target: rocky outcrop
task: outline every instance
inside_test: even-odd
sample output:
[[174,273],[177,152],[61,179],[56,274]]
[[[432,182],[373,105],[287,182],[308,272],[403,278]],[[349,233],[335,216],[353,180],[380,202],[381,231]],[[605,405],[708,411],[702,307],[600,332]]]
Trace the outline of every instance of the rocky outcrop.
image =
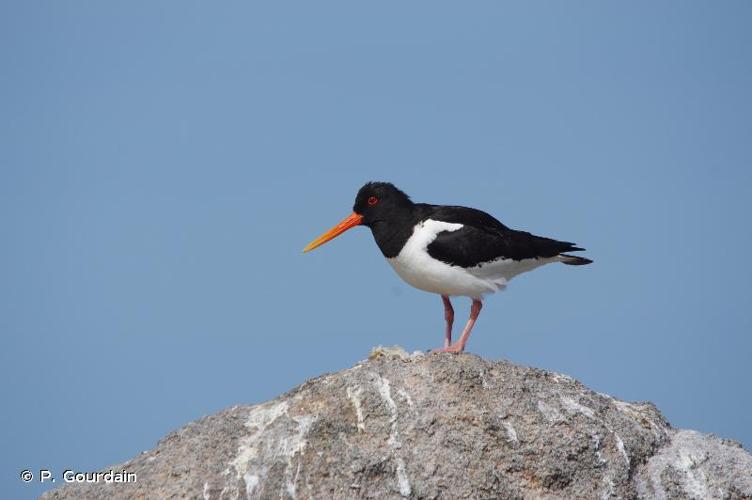
[[474,355],[408,354],[399,349],[376,349],[368,360],[340,372],[315,378],[270,402],[251,406],[237,406],[192,423],[165,437],[154,449],[112,469],[137,473],[137,483],[72,484],[45,494],[46,499],[113,498],[379,498],[752,498],[752,456],[737,443],[692,431],[673,429],[651,402],[628,403],[592,391],[568,376],[500,361],[488,361]]

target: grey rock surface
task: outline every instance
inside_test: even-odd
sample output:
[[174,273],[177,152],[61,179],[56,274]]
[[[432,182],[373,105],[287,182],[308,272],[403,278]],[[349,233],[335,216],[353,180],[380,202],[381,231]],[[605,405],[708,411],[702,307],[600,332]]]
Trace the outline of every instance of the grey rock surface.
[[473,355],[408,355],[400,349],[380,349],[352,368],[313,379],[274,400],[253,406],[237,406],[191,423],[161,440],[154,449],[112,469],[137,473],[137,483],[71,484],[42,495],[46,499],[117,498],[194,498],[217,499],[254,498],[660,498],[752,498],[752,456],[737,443],[692,431],[672,429],[652,403],[628,403],[594,392],[568,376],[500,361],[492,362]]

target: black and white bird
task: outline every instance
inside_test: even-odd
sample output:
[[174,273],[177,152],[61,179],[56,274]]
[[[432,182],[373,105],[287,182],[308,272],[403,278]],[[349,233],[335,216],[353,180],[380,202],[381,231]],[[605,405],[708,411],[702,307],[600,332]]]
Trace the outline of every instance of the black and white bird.
[[[509,281],[516,276],[549,263],[559,262],[569,265],[586,265],[592,260],[568,253],[585,250],[571,243],[533,235],[527,232],[510,229],[491,215],[473,208],[415,203],[403,192],[389,182],[371,182],[364,185],[357,194],[352,214],[304,248],[304,253],[314,249],[353,227],[360,225],[369,227],[378,246],[389,263],[403,280],[416,288],[441,295],[444,304],[446,325],[444,347],[435,351],[462,352],[480,312],[484,296],[504,289]],[[451,343],[454,312],[450,300],[451,296],[465,296],[472,299],[470,317],[458,341]]]

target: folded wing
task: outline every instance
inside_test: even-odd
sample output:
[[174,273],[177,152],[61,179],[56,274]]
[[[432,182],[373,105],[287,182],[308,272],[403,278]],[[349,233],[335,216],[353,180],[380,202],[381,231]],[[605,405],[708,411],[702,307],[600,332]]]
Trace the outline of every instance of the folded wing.
[[510,229],[490,215],[479,210],[463,207],[451,207],[451,210],[444,210],[442,206],[427,218],[453,223],[459,223],[463,225],[459,230],[440,232],[427,248],[429,256],[449,264],[469,268],[501,259],[510,259],[516,261],[522,261],[528,259],[543,259],[556,257],[563,253],[583,250],[574,244],[534,235],[527,232]]

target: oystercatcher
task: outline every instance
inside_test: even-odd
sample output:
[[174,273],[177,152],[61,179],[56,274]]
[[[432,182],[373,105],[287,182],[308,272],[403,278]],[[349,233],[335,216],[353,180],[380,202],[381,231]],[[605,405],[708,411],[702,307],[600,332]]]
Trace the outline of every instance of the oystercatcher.
[[[360,225],[369,227],[377,244],[384,256],[400,277],[414,287],[441,295],[444,307],[446,324],[444,347],[435,351],[462,352],[480,312],[484,296],[502,290],[513,277],[549,263],[560,262],[569,265],[589,265],[592,260],[567,253],[585,250],[572,243],[536,236],[527,232],[510,229],[492,216],[480,210],[459,206],[432,205],[412,202],[406,194],[389,182],[369,182],[360,189],[356,197],[352,214],[304,248],[304,253],[314,249],[353,227]],[[459,340],[452,344],[453,307],[450,301],[450,296],[466,296],[472,299],[470,317]]]

